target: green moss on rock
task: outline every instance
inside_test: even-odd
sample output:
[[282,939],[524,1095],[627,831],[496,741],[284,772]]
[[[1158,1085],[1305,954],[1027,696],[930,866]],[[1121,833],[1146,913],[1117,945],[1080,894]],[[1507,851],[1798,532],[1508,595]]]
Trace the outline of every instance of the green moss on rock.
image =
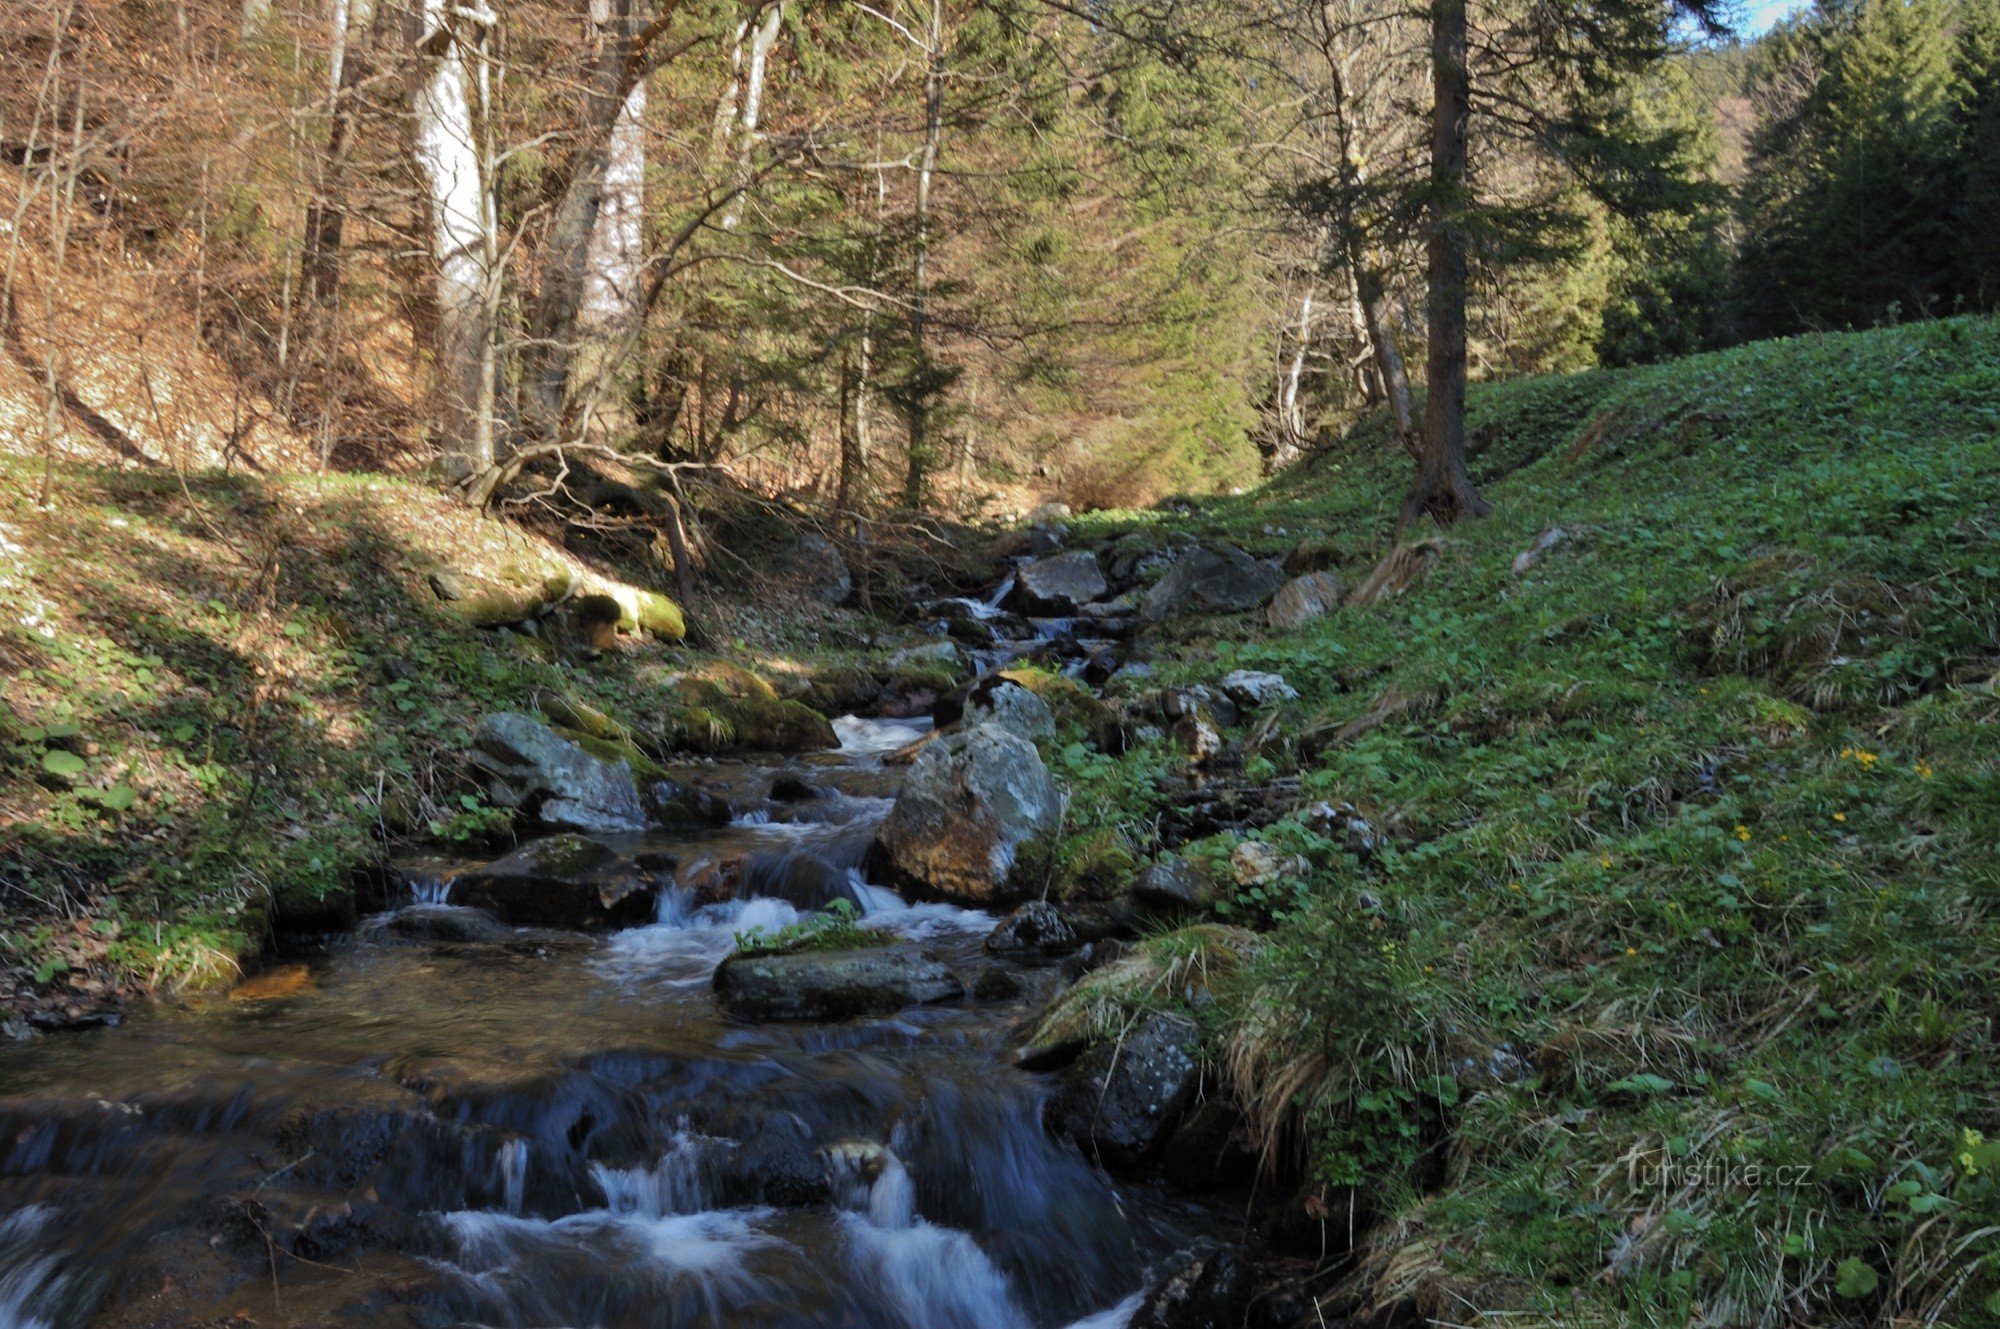
[[700,752],[757,751],[789,752],[827,750],[838,746],[838,739],[825,716],[802,702],[781,698],[767,681],[741,666],[720,662],[676,676],[663,700],[660,727],[667,746]]

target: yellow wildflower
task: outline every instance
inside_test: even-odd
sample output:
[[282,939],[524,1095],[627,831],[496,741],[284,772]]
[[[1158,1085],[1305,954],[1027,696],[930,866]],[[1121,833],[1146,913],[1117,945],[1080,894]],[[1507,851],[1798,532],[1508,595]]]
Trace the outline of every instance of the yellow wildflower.
[[1752,838],[1752,834],[1747,826],[1739,824],[1735,828],[1735,836],[1741,842],[1749,842]]
[[1928,780],[1934,773],[1933,769],[1928,762],[1922,759],[1918,759],[1913,768],[1920,778]]
[[1837,812],[1833,814],[1833,818],[1836,822],[1840,822],[1844,823],[1846,820],[1846,814],[1843,812]]

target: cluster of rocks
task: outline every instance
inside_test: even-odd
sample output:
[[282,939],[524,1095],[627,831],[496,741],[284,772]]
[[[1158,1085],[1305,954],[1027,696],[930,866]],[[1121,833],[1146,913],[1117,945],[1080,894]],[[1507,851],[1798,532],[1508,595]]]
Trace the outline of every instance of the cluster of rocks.
[[[891,811],[876,831],[867,860],[873,878],[911,894],[1006,912],[984,946],[1001,964],[972,976],[928,948],[880,936],[842,947],[739,952],[719,966],[712,981],[720,1004],[738,1019],[821,1022],[878,1016],[940,1002],[1018,997],[1018,966],[1058,967],[1073,978],[1116,959],[1151,920],[1205,918],[1232,888],[1267,887],[1306,870],[1298,858],[1252,837],[1219,866],[1169,853],[1140,867],[1107,898],[1050,897],[1046,857],[1063,835],[1066,797],[1042,756],[1058,732],[1057,714],[1026,678],[995,668],[961,684],[893,695],[881,688],[867,704],[887,713],[907,704],[931,712],[938,729],[891,760],[908,764]],[[1132,645],[1150,630],[1194,615],[1259,613],[1277,631],[1294,631],[1342,606],[1342,581],[1307,551],[1282,562],[1183,536],[1127,535],[1102,550],[1063,549],[1061,530],[1044,525],[1007,537],[1003,554],[1018,564],[993,600],[936,599],[923,607],[935,639],[899,648],[885,662],[898,677],[964,676],[966,663],[1024,641],[1087,684],[1114,683],[1117,701],[1089,700],[1103,715],[1090,737],[1110,751],[1135,738],[1174,737],[1185,756],[1186,792],[1161,812],[1162,837],[1169,845],[1226,827],[1253,827],[1287,814],[1366,863],[1380,851],[1381,834],[1370,819],[1344,803],[1300,809],[1295,787],[1269,782],[1253,788],[1214,777],[1238,760],[1228,734],[1291,704],[1299,693],[1278,673],[1237,669],[1205,685],[1158,687]],[[710,812],[600,744],[522,714],[503,714],[480,724],[472,756],[492,800],[557,833],[455,877],[452,898],[532,927],[608,928],[651,919],[669,885],[694,883],[698,900],[725,899],[739,887],[727,865],[651,861],[589,838],[699,819]],[[1163,1174],[1194,1188],[1236,1188],[1255,1169],[1242,1118],[1213,1084],[1196,1025],[1184,1008],[1139,1012],[1115,1039],[1039,1052],[1027,1063],[1054,1076],[1046,1123],[1111,1170]],[[1198,1250],[1158,1284],[1131,1323],[1163,1327],[1242,1322],[1253,1279],[1230,1252]],[[829,576],[811,592],[831,601],[848,593],[844,577]],[[821,736],[808,725],[783,745],[809,750]]]

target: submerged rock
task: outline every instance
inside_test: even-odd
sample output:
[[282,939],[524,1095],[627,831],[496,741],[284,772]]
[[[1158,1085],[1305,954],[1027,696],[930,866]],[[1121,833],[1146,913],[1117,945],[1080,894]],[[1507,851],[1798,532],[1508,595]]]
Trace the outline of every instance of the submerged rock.
[[1147,622],[1156,624],[1183,613],[1239,612],[1256,608],[1277,591],[1284,577],[1277,565],[1256,559],[1231,545],[1219,551],[1200,546],[1180,556],[1145,596],[1139,612]]
[[486,775],[488,794],[497,805],[529,812],[547,826],[597,832],[636,831],[646,826],[645,814],[631,768],[624,763],[603,760],[534,719],[520,713],[501,713],[485,717],[475,730],[471,763]]
[[879,830],[874,853],[879,865],[895,881],[952,899],[980,904],[1019,898],[1011,881],[1017,851],[1030,839],[1055,832],[1063,814],[1063,800],[1033,744],[994,724],[978,724],[925,745],[915,758],[892,811]]
[[1109,1165],[1131,1167],[1157,1155],[1193,1102],[1200,1082],[1199,1037],[1193,1022],[1180,1015],[1158,1013],[1145,1017],[1116,1042],[1095,1045],[1064,1072],[1061,1085],[1049,1108],[1051,1123]]
[[606,845],[581,835],[565,834],[532,841],[499,860],[456,876],[451,889],[455,902],[488,910],[510,924],[588,929],[642,925],[655,918],[659,875]]
[[512,930],[492,915],[480,909],[447,904],[416,904],[371,920],[370,932],[378,936],[423,943],[444,944],[495,944],[506,941],[514,935]]
[[1266,618],[1271,626],[1281,631],[1295,631],[1309,623],[1330,614],[1339,607],[1344,589],[1339,578],[1331,572],[1315,571],[1295,578],[1279,589],[1266,610]]
[[752,1020],[832,1021],[863,1016],[889,1014],[906,1007],[958,999],[965,992],[958,978],[940,959],[909,945],[849,950],[730,956],[716,971],[712,982],[719,999],[733,1015]]
[[1076,613],[1082,606],[1103,597],[1109,588],[1093,552],[1078,550],[1041,558],[1021,568],[1016,575],[1015,585],[1008,598],[1008,607],[1024,613],[1046,615],[1068,615]]

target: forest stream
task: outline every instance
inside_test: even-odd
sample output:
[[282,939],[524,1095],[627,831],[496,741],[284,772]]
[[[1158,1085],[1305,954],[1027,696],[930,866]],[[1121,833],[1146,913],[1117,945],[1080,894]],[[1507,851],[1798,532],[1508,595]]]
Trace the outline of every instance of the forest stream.
[[[1003,961],[982,951],[996,916],[943,903],[911,903],[866,878],[863,858],[902,773],[883,759],[927,731],[931,721],[844,717],[839,750],[788,761],[689,765],[686,780],[730,799],[728,826],[608,840],[621,856],[671,867],[652,923],[596,934],[509,927],[452,899],[453,864],[402,874],[399,900],[317,954],[227,999],[142,1010],[119,1026],[45,1040],[0,1059],[0,1327],[147,1323],[163,1304],[194,1313],[187,1323],[627,1326],[1112,1326],[1126,1324],[1166,1260],[1230,1221],[1148,1185],[1115,1181],[1041,1123],[1047,1085],[1012,1060],[1022,1024],[1065,980],[1053,962]],[[710,977],[746,931],[776,932],[835,896],[849,900],[864,923],[917,943],[984,995],[841,1023],[744,1023],[720,1008]],[[729,859],[744,865],[733,898],[698,905],[688,869]],[[1037,641],[1069,633],[1069,622],[1033,623]],[[1004,642],[987,665],[1031,648]]]

